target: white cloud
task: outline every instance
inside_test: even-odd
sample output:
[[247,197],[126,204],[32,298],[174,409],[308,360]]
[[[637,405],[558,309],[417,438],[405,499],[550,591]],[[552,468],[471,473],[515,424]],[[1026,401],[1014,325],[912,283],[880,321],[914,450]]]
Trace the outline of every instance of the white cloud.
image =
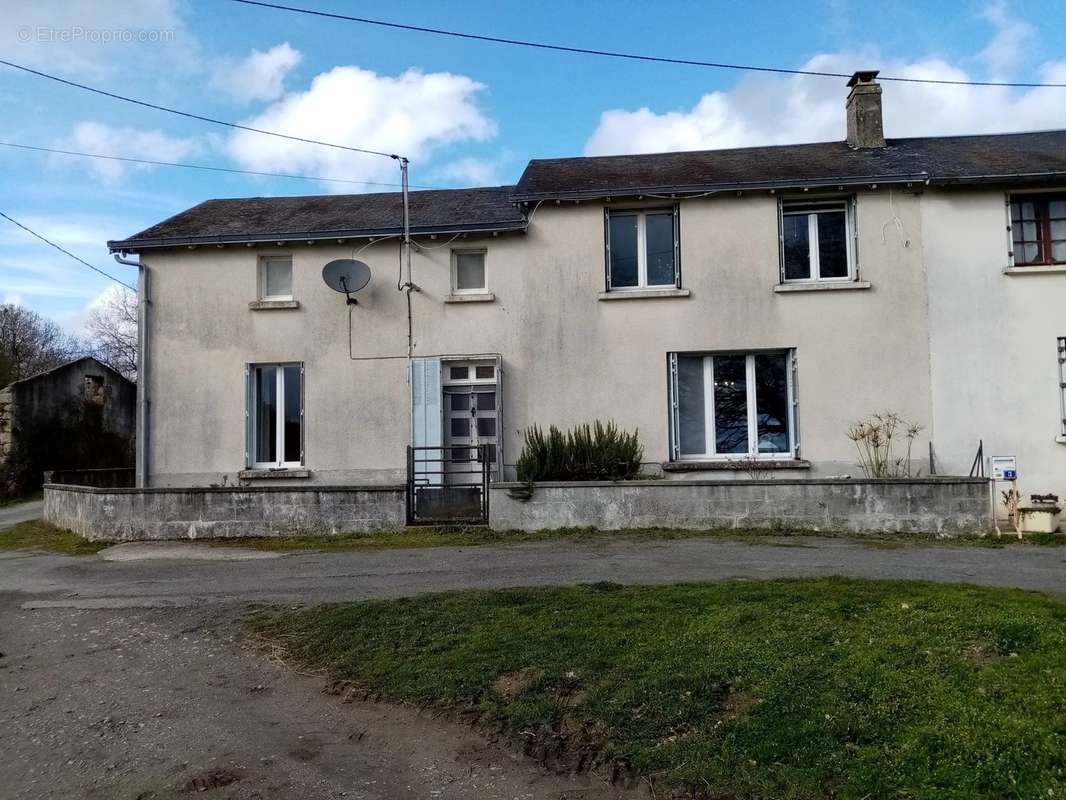
[[91,332],[88,327],[88,323],[93,312],[106,307],[115,299],[131,293],[131,289],[109,282],[86,302],[82,307],[59,318],[59,322],[67,332],[83,337],[89,336]]
[[3,27],[0,31],[0,57],[50,71],[96,77],[128,68],[130,64],[166,64],[196,69],[198,44],[185,25],[179,12],[180,0],[34,0],[34,2],[5,2]]
[[432,173],[434,181],[443,181],[456,183],[465,186],[488,186],[499,185],[501,181],[500,175],[504,162],[510,158],[507,154],[498,158],[482,158],[470,157],[462,158],[445,165]]
[[[394,78],[351,66],[341,66],[316,76],[307,91],[291,92],[245,125],[291,135],[408,156],[416,165],[442,146],[463,141],[484,141],[495,135],[497,126],[478,109],[475,99],[484,86],[468,77],[446,73],[425,73],[412,69]],[[398,175],[397,165],[389,159],[237,130],[229,139],[228,154],[244,167],[264,171],[284,171],[350,179],[395,180]],[[325,184],[330,191],[349,191],[341,184]]]
[[[596,128],[585,144],[585,155],[593,155],[721,148],[844,139],[845,133],[844,105],[847,91],[843,81],[811,76],[757,76],[744,79],[732,90],[706,93],[693,108],[659,113],[646,107],[635,110],[616,109],[604,112]],[[1061,89],[1039,88],[1022,91],[999,87],[977,87],[885,82],[883,92],[885,136],[894,137],[999,132],[1066,127],[1066,108]],[[911,61],[878,58],[876,53],[818,54],[803,65],[801,69],[849,73],[858,67],[879,67],[885,75],[960,80],[972,79],[966,71],[938,59]],[[1043,82],[1066,82],[1066,62],[1047,63],[1038,71]]]
[[302,54],[290,46],[287,41],[266,51],[253,50],[249,56],[239,63],[224,62],[217,69],[211,83],[212,87],[221,91],[240,101],[272,101],[283,95],[285,78],[302,60]]
[[[76,124],[67,140],[61,142],[62,148],[104,155],[160,161],[181,161],[201,148],[195,140],[169,136],[161,131],[112,126],[98,121],[88,120]],[[119,180],[131,169],[140,170],[153,169],[146,165],[100,159],[84,159],[85,165],[106,182],[113,183]],[[53,163],[69,165],[69,159],[61,156],[54,156]]]
[[990,76],[996,80],[1005,80],[1022,59],[1027,46],[1034,36],[1035,30],[1033,26],[1024,20],[1010,14],[1004,0],[995,0],[981,10],[980,16],[991,24],[996,30],[996,34],[980,54],[986,65]]

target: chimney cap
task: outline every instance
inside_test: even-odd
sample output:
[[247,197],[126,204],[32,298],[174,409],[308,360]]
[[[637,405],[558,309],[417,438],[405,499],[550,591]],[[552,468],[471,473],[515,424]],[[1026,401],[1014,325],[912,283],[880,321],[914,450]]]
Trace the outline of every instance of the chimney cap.
[[858,84],[874,83],[877,76],[880,70],[860,70],[854,72],[852,76],[848,81],[847,86],[854,87]]

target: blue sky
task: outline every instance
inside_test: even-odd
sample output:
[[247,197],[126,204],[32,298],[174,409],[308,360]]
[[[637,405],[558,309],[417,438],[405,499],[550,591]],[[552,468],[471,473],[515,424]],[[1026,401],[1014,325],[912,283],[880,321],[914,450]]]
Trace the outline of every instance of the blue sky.
[[[345,144],[404,152],[412,158],[412,183],[444,187],[515,181],[529,158],[737,146],[843,138],[844,82],[611,60],[477,43],[291,14],[215,0],[40,0],[7,9],[0,33],[0,57],[126,95],[204,114]],[[780,3],[672,2],[352,2],[305,0],[305,6],[394,21],[572,45],[711,60],[846,71],[880,67],[884,74],[961,79],[1066,82],[1066,16],[1057,2],[848,3],[842,0]],[[397,176],[389,161],[231,131],[124,104],[0,67],[0,141],[154,159],[389,182]],[[132,284],[136,271],[114,264],[103,246],[210,197],[364,191],[357,186],[138,167],[0,148],[0,209]],[[1066,127],[1066,90],[986,89],[886,84],[884,96],[887,135],[930,135]],[[0,301],[18,301],[76,331],[109,283],[0,219]],[[125,29],[148,41],[100,41]]]

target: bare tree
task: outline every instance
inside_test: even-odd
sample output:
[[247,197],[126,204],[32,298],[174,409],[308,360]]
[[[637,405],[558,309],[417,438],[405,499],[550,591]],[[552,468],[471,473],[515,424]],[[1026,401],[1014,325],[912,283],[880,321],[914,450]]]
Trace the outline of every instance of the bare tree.
[[122,287],[116,287],[102,303],[90,313],[87,326],[91,334],[96,355],[131,380],[137,380],[138,303],[136,294]]
[[83,353],[85,349],[84,344],[75,337],[66,333],[55,323],[30,310],[14,304],[0,304],[0,368],[6,369],[8,381],[19,380],[62,364]]

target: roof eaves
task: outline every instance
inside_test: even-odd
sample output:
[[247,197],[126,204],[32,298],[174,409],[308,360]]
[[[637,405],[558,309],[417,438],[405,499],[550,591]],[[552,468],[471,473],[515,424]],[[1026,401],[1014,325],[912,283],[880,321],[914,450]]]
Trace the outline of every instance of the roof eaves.
[[954,185],[1001,184],[1023,182],[1056,182],[1066,180],[1066,170],[1029,173],[1011,173],[933,177],[930,182],[935,185],[941,185],[945,186]]
[[893,183],[926,183],[931,179],[927,172],[894,175],[880,175],[835,177],[801,180],[742,181],[707,184],[643,186],[608,189],[568,190],[550,192],[537,192],[517,193],[511,198],[514,203],[533,202],[552,199],[578,200],[611,197],[629,197],[641,195],[654,196],[658,194],[680,195],[689,194],[710,194],[729,191],[831,188],[835,187]]
[[[262,244],[278,242],[321,241],[335,239],[355,239],[402,235],[402,227],[389,227],[374,229],[345,229],[329,231],[287,232],[272,232],[249,234],[218,235],[112,240],[107,243],[110,252],[128,252],[147,249],[157,249],[186,246],[238,244]],[[525,219],[498,223],[463,225],[419,226],[411,228],[411,235],[442,235],[468,233],[524,232],[528,226]]]

